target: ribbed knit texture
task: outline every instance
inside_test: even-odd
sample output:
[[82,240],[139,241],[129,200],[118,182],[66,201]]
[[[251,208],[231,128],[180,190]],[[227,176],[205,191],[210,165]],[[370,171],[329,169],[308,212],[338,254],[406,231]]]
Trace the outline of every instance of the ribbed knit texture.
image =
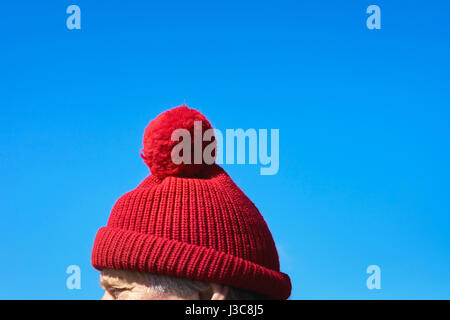
[[224,284],[265,294],[275,299],[286,299],[290,294],[291,286],[289,278],[286,274],[279,272],[279,259],[272,236],[262,216],[254,205],[219,166],[215,165],[211,167],[209,178],[200,179],[168,177],[161,181],[153,176],[146,178],[136,189],[125,194],[116,203],[111,213],[107,226],[100,229],[96,237],[92,254],[92,263],[96,269],[101,270],[105,268],[140,271],[212,282]]

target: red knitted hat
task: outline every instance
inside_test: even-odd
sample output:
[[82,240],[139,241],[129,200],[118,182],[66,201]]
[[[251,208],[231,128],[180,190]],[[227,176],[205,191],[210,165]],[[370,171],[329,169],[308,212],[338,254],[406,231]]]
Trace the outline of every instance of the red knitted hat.
[[275,299],[287,299],[291,291],[291,283],[288,275],[280,272],[278,254],[271,234],[264,219],[255,206],[232,180],[223,169],[216,164],[175,164],[171,157],[174,146],[180,142],[171,140],[174,129],[185,129],[194,134],[200,120],[203,132],[212,127],[207,119],[196,110],[181,106],[162,113],[147,126],[144,135],[143,159],[152,173],[135,189],[123,195],[114,205],[106,227],[101,227],[96,236],[92,253],[92,265],[99,270],[106,268],[146,272],[223,284],[264,294]]

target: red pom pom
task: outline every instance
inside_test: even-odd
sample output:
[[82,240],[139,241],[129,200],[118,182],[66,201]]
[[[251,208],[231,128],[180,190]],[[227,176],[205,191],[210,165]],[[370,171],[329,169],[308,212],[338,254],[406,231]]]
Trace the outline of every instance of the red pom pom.
[[[143,141],[143,148],[141,156],[149,168],[152,174],[162,179],[168,176],[189,177],[201,177],[202,173],[207,165],[203,159],[203,151],[206,145],[216,142],[214,137],[209,141],[203,141],[202,137],[201,149],[202,157],[201,163],[198,164],[194,163],[194,130],[198,134],[203,135],[207,129],[212,129],[211,125],[204,115],[194,109],[188,108],[185,104],[167,111],[161,114],[155,119],[150,122],[145,131]],[[184,150],[177,155],[176,153],[172,154],[174,146],[180,143],[184,138],[180,137],[179,140],[172,141],[172,133],[178,129],[186,129],[190,134],[190,142],[191,148],[190,163],[186,163],[187,161],[180,163]],[[201,121],[201,132],[199,124]]]

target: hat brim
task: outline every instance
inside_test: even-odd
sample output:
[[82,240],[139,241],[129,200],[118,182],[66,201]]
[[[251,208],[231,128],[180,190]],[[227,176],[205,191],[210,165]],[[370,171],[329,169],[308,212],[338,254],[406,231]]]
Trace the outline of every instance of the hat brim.
[[252,262],[214,249],[147,234],[110,227],[101,227],[96,236],[92,253],[92,264],[97,270],[108,269],[131,270],[204,281],[227,285],[238,288],[254,291],[275,299],[283,300],[289,297],[291,290],[291,283],[288,275],[262,266]]

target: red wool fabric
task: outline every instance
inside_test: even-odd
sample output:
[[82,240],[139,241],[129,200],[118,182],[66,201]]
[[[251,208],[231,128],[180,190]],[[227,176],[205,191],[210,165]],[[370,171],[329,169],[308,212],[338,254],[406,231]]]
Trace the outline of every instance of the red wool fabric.
[[[154,140],[165,144],[166,156],[170,154],[170,148],[166,147],[170,140],[170,130],[162,130],[160,126],[173,128],[170,115],[175,115],[178,123],[181,116],[187,119],[207,119],[197,111],[183,106],[165,112],[151,122],[145,133],[144,142],[143,158],[150,168],[157,168],[157,175],[154,171],[138,187],[119,198],[112,210],[107,226],[100,228],[96,236],[92,253],[92,264],[97,270],[108,269],[131,270],[217,283],[257,292],[275,299],[287,299],[291,291],[291,283],[288,275],[281,272],[276,248],[272,236],[264,219],[256,207],[220,166],[202,164],[195,170],[179,170],[166,160],[168,168],[148,161],[164,159],[163,150],[159,155],[154,149],[148,150],[148,140],[155,128],[166,133]],[[182,127],[192,131],[193,121],[183,121]],[[160,148],[154,142],[150,148]],[[209,121],[206,127],[210,127]]]

